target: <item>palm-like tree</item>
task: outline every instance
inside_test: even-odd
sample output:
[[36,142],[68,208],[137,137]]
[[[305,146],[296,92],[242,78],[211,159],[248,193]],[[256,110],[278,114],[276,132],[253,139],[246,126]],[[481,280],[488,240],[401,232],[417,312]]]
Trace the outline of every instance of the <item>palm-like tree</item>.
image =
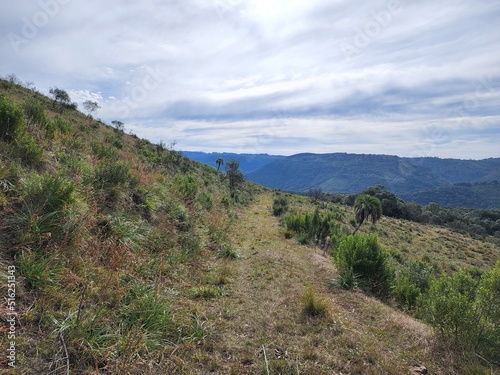
[[219,171],[221,165],[224,165],[224,160],[221,158],[217,158],[216,162],[217,166],[217,170]]
[[364,221],[371,217],[372,223],[374,224],[381,218],[382,214],[382,207],[381,203],[379,199],[373,196],[366,194],[364,194],[357,197],[354,204],[355,212],[355,219],[358,224],[356,228],[353,233],[354,234],[358,231]]

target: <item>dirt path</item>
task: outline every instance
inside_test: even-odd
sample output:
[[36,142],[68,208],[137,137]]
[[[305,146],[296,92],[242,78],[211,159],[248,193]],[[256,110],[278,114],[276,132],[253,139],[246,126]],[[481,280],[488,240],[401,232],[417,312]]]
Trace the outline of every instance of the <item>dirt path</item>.
[[[277,218],[271,215],[272,193],[260,195],[254,204],[237,218],[230,235],[234,244],[243,258],[228,262],[229,278],[228,295],[205,303],[200,308],[206,319],[210,332],[200,353],[200,373],[235,374],[339,374],[357,373],[370,374],[406,374],[411,363],[429,355],[431,335],[425,326],[358,292],[329,288],[328,283],[335,275],[335,268],[329,259],[325,258],[320,250],[298,244],[296,240],[285,238]],[[321,318],[307,317],[303,312],[303,297],[307,289],[312,289],[316,298],[327,305],[327,315]]]
[[334,268],[331,262],[311,248],[299,245],[292,239],[285,239],[278,220],[270,214],[272,194],[265,194],[258,197],[256,202],[236,220],[232,232],[233,245],[237,248],[243,258],[229,262],[230,276],[230,290],[228,296],[212,303],[210,310],[219,307],[217,322],[213,328],[212,343],[217,349],[214,353],[214,361],[226,368],[222,373],[252,374],[259,373],[266,368],[263,347],[265,348],[268,364],[271,368],[296,367],[298,363],[298,348],[305,344],[304,339],[303,318],[301,314],[301,298],[308,286],[327,293],[327,280],[333,277]]

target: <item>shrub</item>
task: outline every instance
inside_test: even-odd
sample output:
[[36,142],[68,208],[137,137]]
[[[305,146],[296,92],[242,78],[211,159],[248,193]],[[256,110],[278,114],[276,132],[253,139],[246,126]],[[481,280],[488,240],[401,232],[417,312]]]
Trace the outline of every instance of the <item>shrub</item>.
[[16,143],[16,147],[14,150],[14,155],[20,160],[22,164],[35,167],[41,163],[43,159],[44,153],[44,148],[36,142],[35,138],[28,134],[24,134],[23,136],[18,139]]
[[410,310],[416,307],[419,296],[428,290],[433,278],[433,269],[428,263],[420,261],[411,261],[403,268],[396,273],[392,289],[392,294],[399,306],[406,310]]
[[25,121],[22,110],[16,105],[10,102],[7,98],[0,94],[0,139],[5,141],[10,142],[17,138],[21,134],[24,129]]
[[273,202],[272,211],[274,216],[280,216],[287,212],[288,208],[288,201],[282,196],[278,196],[280,197],[275,198]]
[[325,215],[320,214],[319,208],[317,208],[312,215],[310,212],[303,214],[300,213],[296,214],[289,213],[284,216],[286,230],[299,234],[299,241],[302,243],[308,243],[313,240],[317,243],[324,243],[326,237],[331,235],[333,231],[337,229],[337,226],[335,222],[335,215],[329,212]]
[[26,117],[28,126],[33,125],[38,125],[46,127],[49,122],[46,115],[45,110],[41,102],[35,99],[31,98],[24,103],[24,113]]
[[387,254],[383,252],[379,244],[375,235],[352,235],[341,241],[337,250],[334,255],[335,261],[341,276],[347,280],[354,280],[354,274],[358,278],[360,282],[368,282],[365,286],[371,291],[377,294],[382,295],[386,294],[390,285],[391,271],[387,261]]
[[466,350],[480,350],[485,355],[496,361],[500,360],[500,301],[500,261],[493,269],[484,273],[479,279],[468,271],[461,271],[449,276],[444,276],[432,282],[428,292],[419,299],[419,314],[441,333],[444,338],[453,342]]

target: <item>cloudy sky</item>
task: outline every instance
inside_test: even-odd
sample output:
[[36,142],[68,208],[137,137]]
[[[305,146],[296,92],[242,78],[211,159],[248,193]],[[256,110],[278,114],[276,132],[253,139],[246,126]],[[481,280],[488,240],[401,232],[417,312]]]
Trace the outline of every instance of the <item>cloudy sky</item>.
[[3,1],[0,7],[0,76],[14,73],[22,81],[32,82],[40,92],[47,93],[50,87],[64,88],[79,105],[86,99],[98,101],[101,107],[95,116],[109,123],[113,120],[123,121],[127,130],[155,142],[176,143],[175,149],[279,154],[340,152],[449,157],[468,159],[500,157],[500,0],[370,0],[106,0]]

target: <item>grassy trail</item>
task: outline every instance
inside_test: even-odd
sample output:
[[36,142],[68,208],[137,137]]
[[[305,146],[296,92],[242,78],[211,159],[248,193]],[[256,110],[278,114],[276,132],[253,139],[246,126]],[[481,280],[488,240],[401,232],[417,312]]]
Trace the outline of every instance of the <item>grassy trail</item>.
[[[433,344],[435,339],[428,327],[360,292],[329,288],[328,283],[335,275],[335,268],[319,249],[300,245],[293,239],[285,239],[277,218],[271,216],[272,194],[261,194],[252,206],[240,214],[230,236],[243,258],[227,262],[226,266],[229,274],[228,294],[221,298],[204,301],[197,307],[204,318],[209,333],[201,346],[192,353],[198,363],[192,373],[246,374],[406,374],[414,363],[423,363],[434,374],[453,374],[453,360],[445,351]],[[319,317],[311,317],[304,313],[304,294],[311,289],[315,299],[326,305],[326,315]]]

